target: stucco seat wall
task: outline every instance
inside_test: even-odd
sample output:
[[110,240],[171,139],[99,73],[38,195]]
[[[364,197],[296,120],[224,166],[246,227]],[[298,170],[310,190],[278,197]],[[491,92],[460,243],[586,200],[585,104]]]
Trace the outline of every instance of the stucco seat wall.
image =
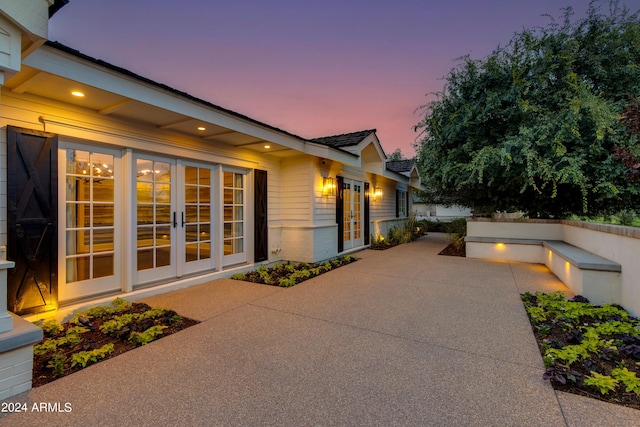
[[467,235],[467,257],[520,261],[544,264],[577,294],[582,294],[596,304],[617,303],[623,306],[634,315],[640,314],[640,284],[637,280],[640,267],[632,255],[640,252],[640,231],[626,227],[557,220],[531,220],[497,221],[486,219],[469,219]]

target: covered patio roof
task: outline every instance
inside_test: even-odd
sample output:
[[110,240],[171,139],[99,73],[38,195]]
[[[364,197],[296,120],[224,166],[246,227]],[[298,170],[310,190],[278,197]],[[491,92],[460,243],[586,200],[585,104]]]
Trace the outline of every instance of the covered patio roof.
[[[103,115],[148,127],[177,133],[212,143],[247,149],[271,156],[286,157],[304,153],[353,165],[360,165],[359,156],[349,152],[317,143],[198,98],[136,74],[130,71],[89,56],[56,42],[48,42],[24,59],[22,70],[6,82],[5,86],[15,93],[33,95],[89,109]],[[72,92],[81,92],[84,96],[73,96]]]

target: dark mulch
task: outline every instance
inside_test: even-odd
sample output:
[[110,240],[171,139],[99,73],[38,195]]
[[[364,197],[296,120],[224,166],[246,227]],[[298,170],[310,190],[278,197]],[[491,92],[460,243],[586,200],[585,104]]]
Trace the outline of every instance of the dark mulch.
[[[633,392],[626,392],[624,385],[619,385],[615,391],[611,391],[604,395],[599,392],[596,388],[583,384],[584,376],[591,375],[593,371],[610,375],[613,369],[620,366],[626,366],[629,370],[638,372],[638,363],[640,363],[640,336],[622,335],[613,334],[600,337],[605,340],[614,340],[617,350],[606,349],[597,354],[593,354],[568,366],[557,363],[553,366],[546,369],[544,378],[550,380],[554,389],[584,396],[640,410],[640,395]],[[532,328],[542,356],[545,357],[545,343],[554,348],[561,348],[573,344],[577,344],[582,340],[579,329],[573,329],[568,332],[566,322],[562,320],[550,320],[545,322],[536,323],[532,322]],[[597,325],[603,323],[620,320],[619,316],[613,316],[609,318],[600,318],[588,316],[581,316],[578,324],[584,327]],[[535,305],[536,299],[535,294],[527,297],[526,293],[523,298]],[[577,296],[574,300],[581,302],[589,302],[583,296]]]
[[376,243],[375,245],[371,245],[370,248],[370,249],[375,250],[380,250],[380,251],[389,249],[398,245],[398,243],[388,243],[384,242],[382,243]]
[[[46,366],[51,358],[51,354],[34,356],[32,386],[37,387],[83,369],[81,365],[70,367],[72,355],[80,351],[87,351],[100,348],[106,344],[113,343],[114,351],[98,362],[112,358],[135,348],[136,346],[127,341],[129,334],[123,334],[119,337],[114,337],[101,332],[100,327],[104,322],[109,320],[113,317],[90,319],[88,326],[92,330],[81,334],[82,341],[74,347],[68,348],[58,348],[57,352],[68,357],[63,374],[59,376],[55,376],[52,369]],[[200,322],[182,316],[178,322],[170,320],[178,314],[173,311],[168,311],[166,315],[155,319],[147,319],[143,322],[130,325],[127,332],[142,332],[155,325],[163,325],[168,327],[155,340],[172,334],[199,323]],[[128,313],[141,313],[151,308],[143,303],[133,303]],[[67,322],[62,324],[64,331],[71,325]],[[65,332],[61,332],[53,338],[63,336]],[[45,339],[52,336],[45,334]]]
[[457,246],[453,244],[449,244],[446,248],[441,251],[438,255],[455,256],[462,257],[466,257],[466,245],[464,244],[460,245],[462,246]]

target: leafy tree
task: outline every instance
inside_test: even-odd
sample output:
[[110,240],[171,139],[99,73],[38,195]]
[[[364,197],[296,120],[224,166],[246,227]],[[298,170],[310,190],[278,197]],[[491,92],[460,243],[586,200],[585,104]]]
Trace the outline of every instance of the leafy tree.
[[400,148],[398,148],[392,153],[388,156],[388,160],[394,161],[405,160],[407,160],[406,159],[402,153]]
[[418,163],[428,190],[426,199],[433,203],[458,204],[474,207],[476,211],[523,210],[534,216],[559,216],[574,213],[610,212],[638,206],[639,183],[625,179],[625,166],[615,155],[614,147],[632,147],[635,143],[619,121],[631,95],[640,94],[640,22],[637,14],[611,0],[607,14],[602,14],[599,2],[593,1],[585,18],[574,23],[572,8],[565,8],[561,23],[554,20],[545,28],[527,29],[515,35],[505,47],[498,47],[486,58],[478,61],[464,56],[446,78],[447,84],[436,100],[423,107],[426,116],[415,128],[422,131],[422,140],[416,144]]
[[[640,181],[640,138],[630,147],[617,145],[614,147],[615,151],[615,157],[621,161],[625,168],[625,176],[628,181]],[[621,122],[625,127],[629,135],[636,138],[640,137],[640,102],[636,97],[624,111]]]

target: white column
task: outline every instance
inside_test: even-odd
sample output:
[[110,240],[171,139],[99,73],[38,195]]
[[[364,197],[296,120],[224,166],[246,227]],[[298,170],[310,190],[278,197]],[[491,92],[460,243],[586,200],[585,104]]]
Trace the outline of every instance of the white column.
[[[6,233],[6,219],[7,205],[6,156],[0,168],[0,224],[3,225],[0,236],[2,246],[0,246],[0,333],[11,331],[13,328],[13,319],[9,314],[7,310],[7,269],[15,267],[14,263],[6,260]],[[4,83],[4,71],[0,71],[0,89]]]

